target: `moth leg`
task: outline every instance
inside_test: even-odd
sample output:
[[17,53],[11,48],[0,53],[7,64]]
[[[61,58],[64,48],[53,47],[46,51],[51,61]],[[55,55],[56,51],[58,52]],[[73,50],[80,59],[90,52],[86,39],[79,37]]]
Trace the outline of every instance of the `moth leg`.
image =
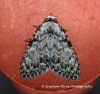
[[66,32],[70,30],[64,29]]
[[32,24],[33,27],[38,28],[39,28],[39,26],[33,25]]
[[30,39],[23,39],[24,41],[29,42],[32,40]]

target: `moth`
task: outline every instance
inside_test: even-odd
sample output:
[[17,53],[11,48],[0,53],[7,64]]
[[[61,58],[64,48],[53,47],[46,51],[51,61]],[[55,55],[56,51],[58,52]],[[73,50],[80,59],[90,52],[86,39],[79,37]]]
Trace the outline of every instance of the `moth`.
[[32,37],[28,46],[26,49],[25,53],[24,53],[20,67],[20,73],[23,78],[29,78],[38,76],[48,71],[49,70],[53,71],[56,74],[66,78],[74,80],[75,79],[79,78],[80,74],[80,66],[78,62],[78,59],[70,41],[65,31],[62,27],[58,22],[56,17],[53,16],[53,14],[51,14],[45,18],[43,23],[39,26],[38,27],[35,33]]

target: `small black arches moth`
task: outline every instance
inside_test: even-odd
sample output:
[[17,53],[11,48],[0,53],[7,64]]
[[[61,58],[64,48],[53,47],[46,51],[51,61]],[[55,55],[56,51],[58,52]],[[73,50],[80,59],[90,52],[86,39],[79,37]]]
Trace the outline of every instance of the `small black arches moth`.
[[20,73],[23,78],[29,78],[38,76],[44,73],[49,70],[50,70],[59,75],[62,77],[63,77],[74,80],[75,79],[79,78],[80,74],[80,67],[78,61],[78,59],[70,41],[68,37],[65,32],[65,31],[62,27],[58,22],[56,17],[53,16],[53,14],[51,14],[45,18],[43,23],[38,27],[35,33],[31,39],[29,45],[28,45],[24,54],[22,60],[20,67]]

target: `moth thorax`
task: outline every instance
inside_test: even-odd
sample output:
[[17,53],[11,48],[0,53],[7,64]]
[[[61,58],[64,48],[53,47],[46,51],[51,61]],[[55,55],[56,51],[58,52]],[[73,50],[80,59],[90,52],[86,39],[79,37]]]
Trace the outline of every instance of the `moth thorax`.
[[46,32],[53,34],[53,27],[51,25],[48,27],[48,31]]

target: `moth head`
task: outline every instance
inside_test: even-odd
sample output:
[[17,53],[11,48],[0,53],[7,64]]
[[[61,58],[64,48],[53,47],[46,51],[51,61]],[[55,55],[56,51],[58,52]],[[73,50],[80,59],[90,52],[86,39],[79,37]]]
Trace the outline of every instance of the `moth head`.
[[58,22],[56,18],[56,16],[55,18],[51,12],[50,15],[45,18],[44,21],[45,22],[52,21],[57,23]]

